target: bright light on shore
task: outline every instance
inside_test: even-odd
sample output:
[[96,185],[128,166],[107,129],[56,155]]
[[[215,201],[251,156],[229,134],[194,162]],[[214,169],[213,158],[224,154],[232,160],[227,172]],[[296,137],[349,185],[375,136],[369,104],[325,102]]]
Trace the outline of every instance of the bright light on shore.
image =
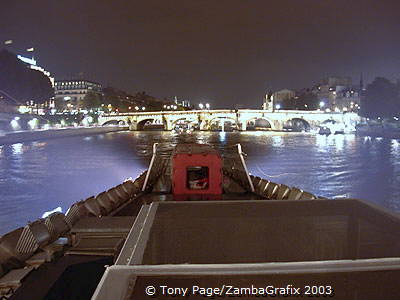
[[17,129],[19,126],[19,124],[17,120],[14,119],[11,121],[11,125],[13,129]]
[[31,119],[33,120],[28,121],[28,124],[31,129],[35,129],[37,125],[37,121],[39,121],[35,118]]

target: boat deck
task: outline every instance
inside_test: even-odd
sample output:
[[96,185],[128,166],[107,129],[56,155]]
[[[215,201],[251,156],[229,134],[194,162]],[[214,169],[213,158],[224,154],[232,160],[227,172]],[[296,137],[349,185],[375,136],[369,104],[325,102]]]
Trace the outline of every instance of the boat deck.
[[[329,288],[337,299],[397,299],[400,295],[400,242],[397,237],[400,230],[400,217],[359,200],[343,199],[331,201],[318,200],[302,201],[270,201],[266,200],[228,201],[154,202],[143,207],[114,266],[109,267],[95,293],[94,300],[123,299],[142,299],[147,297],[144,292],[146,286],[159,287],[165,285],[190,289],[194,285],[204,287],[222,287],[227,285],[245,288],[253,286],[261,288],[266,284],[284,288],[288,284],[299,287],[312,286]],[[168,299],[158,287],[155,299]],[[202,294],[189,294],[188,299],[202,299]],[[106,291],[112,291],[112,297]],[[248,299],[251,295],[241,297]]]

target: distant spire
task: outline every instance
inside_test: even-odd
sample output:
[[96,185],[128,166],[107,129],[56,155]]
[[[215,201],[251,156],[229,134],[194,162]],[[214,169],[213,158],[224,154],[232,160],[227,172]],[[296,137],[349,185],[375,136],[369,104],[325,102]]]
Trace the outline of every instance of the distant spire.
[[271,88],[268,93],[268,99],[272,99],[271,98],[273,94],[273,92]]
[[363,74],[361,71],[360,76],[360,85],[359,89],[360,87],[360,91],[361,93],[364,87],[363,78]]

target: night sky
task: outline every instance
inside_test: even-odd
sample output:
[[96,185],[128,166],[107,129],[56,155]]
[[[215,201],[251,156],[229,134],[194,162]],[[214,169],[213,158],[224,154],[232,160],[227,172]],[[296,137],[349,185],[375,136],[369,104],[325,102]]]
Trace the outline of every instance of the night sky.
[[24,49],[35,46],[35,56],[41,65],[54,74],[57,79],[84,78],[122,89],[129,92],[144,91],[156,97],[177,97],[181,99],[189,99],[194,103],[209,101],[215,107],[231,107],[235,104],[242,104],[250,108],[260,107],[263,95],[270,89],[310,87],[325,77],[331,75],[353,76],[353,83],[358,83],[361,71],[367,83],[377,76],[384,76],[393,79],[400,78],[400,1],[378,0],[317,0],[211,0],[146,0],[141,1],[95,0],[82,1],[46,0],[2,0],[0,6],[0,42],[11,39],[15,42],[9,49],[16,53],[27,54]]

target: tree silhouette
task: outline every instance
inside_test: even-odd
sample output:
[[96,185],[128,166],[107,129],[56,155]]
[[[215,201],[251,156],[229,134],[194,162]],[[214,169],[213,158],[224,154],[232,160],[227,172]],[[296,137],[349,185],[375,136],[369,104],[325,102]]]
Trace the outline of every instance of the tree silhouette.
[[19,102],[15,105],[23,104],[27,101],[34,101],[35,104],[41,104],[47,101],[54,96],[54,90],[48,77],[41,72],[36,70],[30,69],[28,65],[19,60],[16,55],[6,50],[2,50],[0,53],[0,89],[6,92]]
[[101,97],[99,94],[92,92],[88,92],[83,99],[78,102],[78,106],[79,108],[88,109],[99,108],[101,105]]
[[374,118],[377,117],[389,117],[398,116],[400,110],[400,106],[399,87],[387,79],[382,77],[376,77],[372,83],[368,85],[365,93],[365,97],[362,99],[360,112],[362,116]]

